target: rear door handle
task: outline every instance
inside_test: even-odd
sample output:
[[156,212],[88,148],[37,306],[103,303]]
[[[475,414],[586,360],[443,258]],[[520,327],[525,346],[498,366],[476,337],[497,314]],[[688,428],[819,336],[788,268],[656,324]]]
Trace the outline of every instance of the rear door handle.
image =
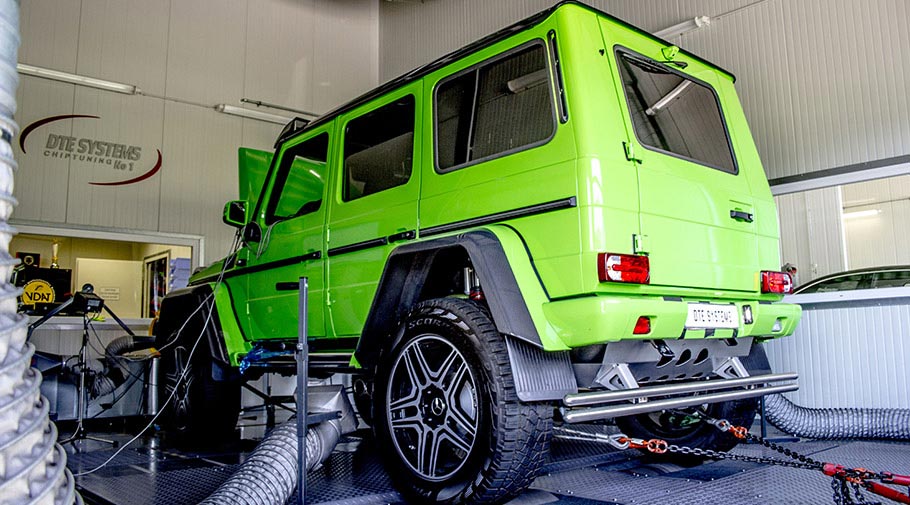
[[730,210],[730,217],[735,220],[748,222],[750,223],[754,221],[754,214],[736,210]]

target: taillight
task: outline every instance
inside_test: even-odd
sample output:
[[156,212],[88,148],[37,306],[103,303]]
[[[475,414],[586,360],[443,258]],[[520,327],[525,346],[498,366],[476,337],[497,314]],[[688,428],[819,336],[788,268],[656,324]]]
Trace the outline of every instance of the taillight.
[[651,332],[651,327],[650,318],[646,316],[640,316],[637,321],[635,326],[633,330],[633,334],[638,335],[642,335],[647,334]]
[[607,253],[598,253],[598,271],[600,282],[619,282],[643,284],[648,284],[650,279],[649,257],[645,256],[630,255]]
[[787,273],[783,272],[763,271],[761,273],[761,293],[788,294],[793,291],[793,284],[791,276]]

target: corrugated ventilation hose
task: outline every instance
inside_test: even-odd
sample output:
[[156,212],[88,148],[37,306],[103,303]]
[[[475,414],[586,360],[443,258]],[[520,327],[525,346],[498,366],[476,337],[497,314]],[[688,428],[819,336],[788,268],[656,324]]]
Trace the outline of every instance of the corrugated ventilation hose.
[[910,409],[888,408],[808,408],[797,405],[780,394],[764,396],[764,414],[768,422],[784,432],[800,437],[818,439],[851,439],[856,438],[869,439],[910,440]]
[[[200,505],[284,505],[295,489],[297,478],[297,440],[296,420],[291,420],[274,429],[247,458],[238,470],[210,496]],[[342,422],[338,418],[315,425],[307,431],[306,442],[307,470],[309,471],[328,457],[342,435]]]
[[29,364],[35,347],[26,342],[28,317],[17,313],[17,298],[19,291],[9,284],[11,270],[19,262],[9,255],[9,242],[16,231],[6,223],[17,201],[13,197],[13,173],[16,168],[11,142],[18,129],[12,118],[16,109],[15,94],[19,82],[16,67],[18,46],[19,4],[14,0],[0,0],[0,137],[0,261],[0,505],[15,504],[62,504],[81,503],[81,499],[75,491],[73,476],[66,468],[66,454],[57,441],[57,429],[48,417],[49,402],[40,395],[41,374]]

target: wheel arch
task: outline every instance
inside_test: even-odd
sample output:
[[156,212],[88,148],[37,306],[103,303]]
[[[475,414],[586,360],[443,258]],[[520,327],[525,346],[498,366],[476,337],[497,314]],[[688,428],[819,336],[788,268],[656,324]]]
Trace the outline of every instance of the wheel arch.
[[[213,286],[209,284],[203,284],[172,291],[162,300],[159,317],[155,325],[155,346],[159,349],[166,345],[172,345],[171,335],[178,330],[186,322],[190,320],[178,337],[180,341],[193,345],[200,331],[204,331],[205,349],[212,361],[219,366],[213,367],[213,378],[220,380],[224,379],[225,372],[231,369],[231,363],[221,327],[221,322],[213,293]],[[209,311],[212,311],[212,317],[208,318]],[[203,305],[201,310],[195,310]],[[209,319],[208,325],[205,320]]]
[[[388,258],[355,352],[356,361],[364,368],[371,368],[378,364],[383,349],[400,338],[400,329],[411,308],[421,301],[446,295],[435,290],[431,280],[458,271],[467,264],[472,265],[483,283],[484,293],[494,325],[506,340],[513,372],[520,399],[527,401],[555,400],[578,390],[567,350],[543,350],[561,345],[544,345],[553,343],[553,337],[546,332],[547,324],[541,310],[534,314],[529,306],[538,308],[548,300],[537,276],[523,275],[521,285],[514,271],[533,272],[530,257],[517,233],[509,227],[497,227],[496,232],[484,229],[403,245],[394,250]],[[515,265],[516,261],[523,261],[525,265]]]

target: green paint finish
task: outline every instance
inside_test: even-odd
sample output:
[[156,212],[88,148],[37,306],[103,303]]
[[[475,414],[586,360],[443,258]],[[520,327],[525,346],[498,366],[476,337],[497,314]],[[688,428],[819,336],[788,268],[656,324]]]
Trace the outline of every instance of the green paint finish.
[[[473,228],[489,230],[500,240],[544,349],[557,350],[626,339],[678,338],[682,334],[689,301],[735,304],[740,316],[739,337],[771,338],[791,334],[800,316],[799,306],[781,303],[779,296],[760,293],[759,270],[779,270],[777,217],[774,203],[729,73],[581,5],[567,3],[533,25],[508,35],[343,108],[282,141],[258,197],[249,194],[251,225],[260,235],[246,242],[229,274],[230,298],[220,292],[217,299],[223,324],[232,304],[237,319],[225,333],[233,359],[248,350],[251,340],[296,338],[296,292],[277,289],[303,275],[310,277],[310,334],[315,338],[360,336],[374,299],[391,294],[375,293],[388,256],[400,243],[440,238],[438,227],[465,222],[455,235]],[[294,163],[292,171],[311,170],[317,175],[277,207],[290,209],[321,196],[321,205],[303,214],[274,218],[272,210],[281,192],[281,168],[300,146],[321,136],[329,139],[319,166]],[[600,252],[650,255],[651,281],[646,285],[599,282],[596,261]],[[246,188],[257,185],[251,166],[266,167],[269,157],[251,151],[241,154]],[[712,145],[692,144],[686,133],[667,126],[679,120],[704,129]],[[632,336],[632,330],[639,315],[652,318],[651,334]],[[553,202],[572,202],[553,210],[506,214]],[[742,325],[742,305],[750,304],[755,323]],[[731,211],[752,215],[753,221],[731,218]],[[705,331],[689,330],[685,338],[705,338]],[[733,330],[717,330],[713,337],[731,337]],[[554,46],[558,52],[561,73],[556,75]],[[217,274],[215,266],[195,278]]]
[[230,362],[232,366],[239,366],[239,360],[251,349],[251,345],[244,339],[243,333],[237,322],[231,300],[231,295],[227,286],[213,283],[211,285],[214,295],[216,312],[218,316],[225,345]]

